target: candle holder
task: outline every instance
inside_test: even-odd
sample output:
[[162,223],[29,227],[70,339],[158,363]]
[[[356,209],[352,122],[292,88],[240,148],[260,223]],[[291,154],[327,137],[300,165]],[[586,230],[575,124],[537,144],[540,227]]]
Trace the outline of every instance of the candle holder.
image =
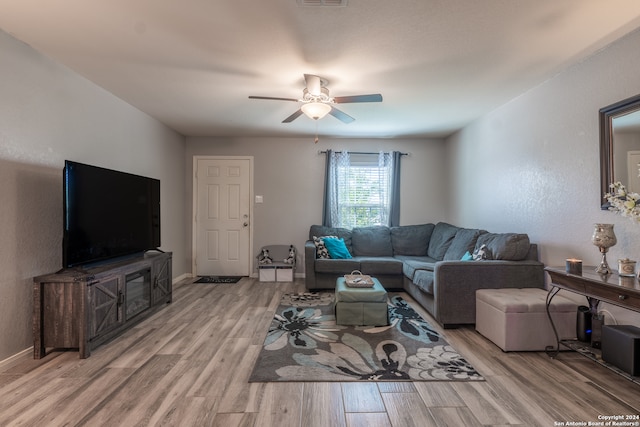
[[625,276],[634,277],[636,268],[636,261],[626,258],[618,260],[618,272],[619,276]]
[[612,272],[607,262],[606,255],[610,247],[614,246],[618,242],[613,230],[614,224],[595,224],[594,231],[592,237],[592,243],[599,248],[602,258],[600,263],[596,268],[595,272],[602,274],[610,274]]
[[578,275],[582,275],[582,260],[572,258],[570,259],[566,259],[566,272],[570,274]]

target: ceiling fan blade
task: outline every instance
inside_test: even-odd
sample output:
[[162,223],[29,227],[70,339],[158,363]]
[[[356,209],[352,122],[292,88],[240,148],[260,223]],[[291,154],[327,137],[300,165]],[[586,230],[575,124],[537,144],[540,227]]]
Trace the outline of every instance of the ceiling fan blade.
[[292,98],[272,97],[253,96],[249,96],[249,99],[254,99],[269,100],[273,100],[292,101],[297,102],[300,100]]
[[332,106],[330,112],[328,113],[345,123],[350,123],[354,121],[356,119],[339,110]]
[[359,95],[351,96],[335,97],[333,98],[335,103],[351,103],[374,102],[382,102],[383,99],[381,94],[369,94],[367,95]]
[[289,123],[293,121],[303,114],[302,110],[300,109],[282,121],[282,123]]
[[307,90],[311,95],[318,96],[322,94],[321,88],[322,86],[320,77],[315,75],[304,74],[306,85]]

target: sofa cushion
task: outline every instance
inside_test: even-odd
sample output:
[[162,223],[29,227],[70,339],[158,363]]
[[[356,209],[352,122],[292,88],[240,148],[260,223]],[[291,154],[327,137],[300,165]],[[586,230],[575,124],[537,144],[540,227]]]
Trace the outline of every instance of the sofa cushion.
[[360,264],[360,269],[362,273],[374,276],[381,274],[386,274],[401,275],[403,272],[403,262],[393,257],[358,257]]
[[437,260],[442,260],[444,256],[460,228],[444,222],[439,222],[435,226],[432,234],[430,240],[427,253],[428,256]]
[[394,255],[426,256],[429,243],[435,225],[430,223],[428,224],[401,226],[391,227],[390,229],[392,246]]
[[324,236],[335,236],[343,239],[348,250],[353,256],[352,243],[352,231],[345,228],[332,227],[328,227],[320,225],[311,225],[309,233],[309,240],[313,239],[313,236],[321,237]]
[[348,259],[353,258],[349,252],[346,247],[343,239],[339,238],[332,238],[326,237],[322,239],[324,243],[324,245],[328,251],[331,258],[334,259]]
[[352,229],[352,251],[355,256],[393,256],[393,250],[391,242],[391,237],[389,228],[385,226],[373,226],[371,227],[357,227]]
[[355,270],[360,270],[360,261],[353,259],[315,259],[315,269],[316,273],[322,273],[345,274],[349,274]]
[[473,229],[468,229],[460,228],[457,232],[449,247],[443,257],[443,260],[461,260],[466,252],[471,252],[474,250],[478,237],[487,232],[483,230]]
[[433,296],[434,292],[434,288],[435,274],[433,271],[421,270],[417,270],[413,279],[413,283],[424,292]]
[[499,260],[508,260],[517,261],[525,259],[528,254],[530,246],[530,241],[527,234],[507,233],[485,233],[478,237],[476,244],[476,248],[480,248],[483,244],[490,251],[492,259]]
[[420,270],[424,270],[433,271],[435,267],[437,260],[429,259],[429,261],[425,259],[426,257],[422,259],[407,259],[403,260],[403,264],[402,271],[405,276],[410,279],[413,279],[416,271]]

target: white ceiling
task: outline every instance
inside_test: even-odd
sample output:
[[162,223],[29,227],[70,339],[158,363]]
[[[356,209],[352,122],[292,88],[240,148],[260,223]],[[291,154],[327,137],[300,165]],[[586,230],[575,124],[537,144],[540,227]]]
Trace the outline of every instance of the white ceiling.
[[[0,0],[0,28],[183,134],[190,136],[298,136],[315,134],[346,137],[446,136],[478,117],[508,101],[640,26],[640,0],[349,0],[346,7],[301,6],[294,0]],[[382,93],[383,103],[342,104],[337,107],[357,120],[347,125],[328,115],[316,123],[304,116],[289,124],[280,123],[299,107],[293,102],[248,99],[249,95],[301,98],[305,72],[327,78],[332,96]]]

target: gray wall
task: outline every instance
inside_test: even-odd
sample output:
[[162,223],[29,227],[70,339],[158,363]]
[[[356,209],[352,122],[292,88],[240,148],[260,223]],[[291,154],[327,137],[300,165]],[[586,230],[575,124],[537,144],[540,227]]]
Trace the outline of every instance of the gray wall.
[[83,78],[38,53],[25,44],[0,31],[0,138],[0,292],[0,361],[32,346],[32,277],[60,270],[62,266],[62,171],[64,160],[69,159],[161,179],[162,219],[162,247],[174,252],[174,276],[185,274],[184,208],[184,138],[180,135]]
[[[410,224],[448,220],[447,201],[447,187],[442,185],[442,177],[446,175],[444,156],[445,150],[443,140],[407,139],[399,140],[329,139],[323,138],[315,145],[312,137],[304,138],[220,138],[188,137],[186,145],[186,191],[192,193],[193,155],[215,155],[220,156],[241,155],[254,156],[254,194],[264,196],[264,204],[254,204],[254,217],[252,222],[254,235],[254,253],[262,246],[274,244],[294,244],[301,253],[311,224],[321,224],[324,178],[325,156],[317,153],[325,149],[375,152],[396,150],[411,154],[402,158],[401,224]],[[186,233],[187,247],[191,248],[192,224],[189,219]],[[192,206],[188,206],[187,218],[192,218]],[[303,273],[303,265],[299,264],[298,274]]]
[[[525,231],[540,245],[542,261],[548,265],[563,265],[566,258],[582,258],[586,264],[596,265],[600,259],[599,251],[590,241],[595,223],[613,223],[619,244],[610,249],[608,256],[611,265],[617,267],[617,260],[623,258],[640,259],[640,225],[613,213],[600,210],[599,133],[598,112],[600,108],[640,93],[640,80],[637,73],[640,68],[640,32],[637,31],[485,116],[448,139],[447,156],[450,160],[449,176],[452,190],[452,210],[455,223],[500,231]],[[640,324],[640,314],[605,306],[609,312],[609,322]]]

